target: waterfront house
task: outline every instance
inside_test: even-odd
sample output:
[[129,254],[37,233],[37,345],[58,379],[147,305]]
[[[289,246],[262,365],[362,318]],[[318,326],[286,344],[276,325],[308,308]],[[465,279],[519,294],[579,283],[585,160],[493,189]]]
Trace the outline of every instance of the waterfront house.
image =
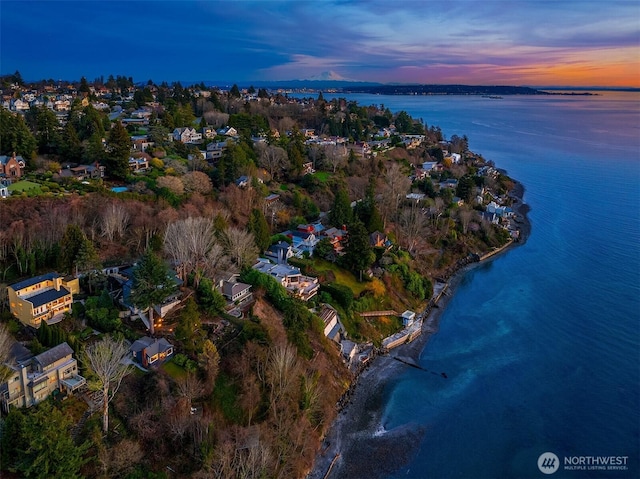
[[339,344],[344,334],[344,329],[341,323],[336,309],[328,304],[324,304],[319,314],[320,318],[323,322],[324,327],[323,332],[327,338]]
[[4,365],[10,370],[6,382],[0,385],[0,405],[3,412],[8,413],[11,407],[29,407],[42,401],[55,391],[62,393],[70,394],[76,391],[86,384],[85,378],[79,375],[77,360],[73,358],[73,349],[65,342],[34,357],[29,351],[18,343],[11,348],[10,361]]
[[402,316],[403,326],[406,328],[411,326],[414,322],[416,317],[416,313],[412,311],[408,310],[407,310],[402,313],[401,318]]
[[62,320],[65,313],[70,312],[73,300],[73,294],[79,293],[79,279],[74,277],[64,278],[54,272],[32,278],[7,286],[10,311],[22,323],[37,329],[43,320],[50,324],[54,324]]

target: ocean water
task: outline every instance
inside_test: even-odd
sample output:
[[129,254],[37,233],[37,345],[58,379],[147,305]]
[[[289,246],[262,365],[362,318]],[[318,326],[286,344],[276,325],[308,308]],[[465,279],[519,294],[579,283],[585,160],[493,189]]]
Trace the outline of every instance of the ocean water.
[[[397,471],[392,478],[519,478],[538,477],[597,478],[640,477],[640,94],[604,92],[597,96],[515,96],[499,100],[476,97],[440,97],[344,95],[364,105],[383,104],[393,111],[404,110],[431,125],[439,125],[446,136],[467,134],[472,150],[485,156],[525,185],[532,233],[526,244],[468,272],[440,319],[440,331],[429,340],[419,360],[426,369],[446,372],[448,380],[410,368],[385,387],[386,405],[382,419],[385,430],[408,425],[424,426],[426,432],[412,461]],[[565,458],[626,456],[626,470],[565,469]],[[554,452],[561,465],[553,475],[542,474],[536,463],[544,452]]]

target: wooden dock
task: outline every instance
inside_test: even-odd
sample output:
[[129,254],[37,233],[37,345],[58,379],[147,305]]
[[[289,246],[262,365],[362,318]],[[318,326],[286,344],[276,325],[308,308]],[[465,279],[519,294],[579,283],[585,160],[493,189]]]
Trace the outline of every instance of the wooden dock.
[[393,316],[400,316],[400,313],[397,312],[393,310],[386,310],[382,311],[368,311],[357,313],[362,317],[372,317]]

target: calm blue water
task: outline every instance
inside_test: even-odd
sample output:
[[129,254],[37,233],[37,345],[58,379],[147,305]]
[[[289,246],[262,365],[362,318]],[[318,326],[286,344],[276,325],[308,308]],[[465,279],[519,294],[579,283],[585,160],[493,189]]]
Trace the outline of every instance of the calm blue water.
[[[533,231],[527,243],[468,273],[440,320],[440,329],[423,350],[420,362],[429,370],[447,372],[448,380],[410,368],[387,388],[388,400],[384,416],[385,429],[416,423],[427,428],[415,460],[398,471],[394,478],[640,477],[640,95],[635,93],[604,93],[598,97],[534,96],[493,100],[475,97],[417,97],[349,95],[362,104],[384,104],[394,112],[403,109],[430,125],[439,125],[446,136],[467,134],[472,150],[491,160],[525,185]],[[561,470],[549,477],[538,471],[537,458],[545,451],[553,452],[563,461],[565,456],[629,456],[628,472]]]

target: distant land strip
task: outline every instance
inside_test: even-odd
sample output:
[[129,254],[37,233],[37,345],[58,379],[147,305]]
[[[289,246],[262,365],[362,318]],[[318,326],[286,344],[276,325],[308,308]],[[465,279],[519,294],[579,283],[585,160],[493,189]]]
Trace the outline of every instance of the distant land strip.
[[[351,86],[343,87],[344,92],[392,95],[485,95],[490,96],[513,95],[540,95],[563,94],[559,92],[550,92],[546,90],[541,90],[528,87],[516,86],[496,86],[474,85],[444,85],[434,84],[432,85],[387,85],[365,86]],[[586,95],[592,95],[588,92],[573,93],[573,94]]]

